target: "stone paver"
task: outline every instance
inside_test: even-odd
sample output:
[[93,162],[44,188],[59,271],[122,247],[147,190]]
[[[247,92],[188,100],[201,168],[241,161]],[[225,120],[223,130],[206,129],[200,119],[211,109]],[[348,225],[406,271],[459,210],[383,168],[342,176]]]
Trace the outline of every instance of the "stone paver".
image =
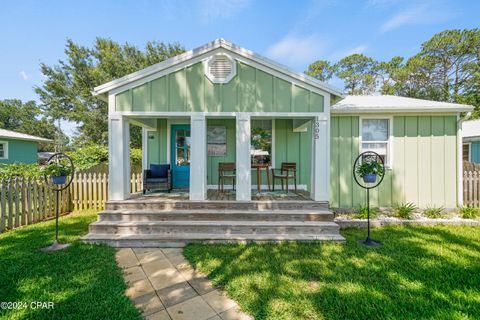
[[158,312],[145,317],[146,320],[171,320],[171,319],[166,310],[164,310],[159,312]]
[[177,256],[183,256],[183,249],[181,248],[164,248],[166,249],[162,249],[162,250],[167,257],[170,258]]
[[205,294],[215,289],[208,278],[205,276],[201,276],[199,277],[195,277],[190,280],[189,281],[190,285],[201,295]]
[[154,291],[141,296],[134,299],[133,299],[135,306],[141,310],[143,315],[146,316],[153,314],[165,309],[164,305],[161,302],[159,298]]
[[236,303],[219,290],[215,289],[209,279],[203,274],[192,268],[182,254],[182,249],[178,248],[127,248],[117,250],[116,259],[119,266],[123,269],[125,282],[128,286],[126,294],[141,311],[144,318],[148,320],[247,320],[253,319],[241,311]]
[[138,259],[141,264],[151,262],[157,260],[165,259],[167,258],[163,252],[159,249],[155,250],[153,250],[145,251],[140,253],[136,253]]
[[146,263],[142,263],[142,267],[147,275],[147,276],[152,277],[161,274],[161,271],[165,269],[174,269],[174,268],[170,262],[166,259],[158,259],[160,260],[156,260]]
[[134,266],[136,266],[140,264],[135,254],[132,249],[128,248],[124,248],[119,250],[116,252],[116,260],[118,264],[121,268],[128,268]]
[[147,277],[141,266],[134,266],[124,270],[124,279],[127,284],[132,284],[140,280],[146,279]]
[[222,320],[253,320],[253,318],[247,315],[237,308],[235,307],[233,308],[219,314]]
[[196,296],[198,297],[193,298],[169,308],[167,308],[167,311],[173,320],[205,320],[210,318],[216,315],[216,313],[200,296]]
[[131,284],[129,284],[129,288],[127,288],[126,293],[127,296],[133,300],[148,293],[153,292],[155,291],[150,282],[148,279],[144,279]]
[[197,292],[186,282],[182,282],[162,289],[157,291],[157,294],[160,298],[163,303],[167,308],[174,305],[185,301],[194,297],[198,296]]
[[234,301],[223,294],[218,290],[214,290],[204,295],[202,295],[202,298],[218,313],[220,313],[226,311],[230,309],[238,306]]
[[177,269],[172,267],[168,268],[165,268],[157,271],[148,276],[155,290],[159,290],[185,281],[185,280],[178,271]]

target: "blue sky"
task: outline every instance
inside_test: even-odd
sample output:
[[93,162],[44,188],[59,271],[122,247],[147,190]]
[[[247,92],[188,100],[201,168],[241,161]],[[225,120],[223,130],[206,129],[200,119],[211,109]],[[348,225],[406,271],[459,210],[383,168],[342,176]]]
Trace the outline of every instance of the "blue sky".
[[217,38],[222,37],[256,52],[267,56],[299,71],[304,71],[308,64],[318,59],[336,60],[351,53],[362,53],[380,60],[389,59],[396,55],[409,56],[419,51],[420,44],[439,31],[454,28],[474,28],[480,26],[480,1],[468,1],[426,0],[422,1],[390,0],[341,1],[337,0],[302,1],[205,0],[177,1],[173,0],[99,1],[71,1],[1,1],[0,9],[0,99],[17,98],[24,100],[37,99],[31,87],[41,84],[42,77],[39,71],[40,61],[51,65],[64,57],[64,48],[67,37],[83,45],[91,45],[97,36],[106,37],[122,43],[128,42],[142,48],[148,40],[182,43],[189,50]]

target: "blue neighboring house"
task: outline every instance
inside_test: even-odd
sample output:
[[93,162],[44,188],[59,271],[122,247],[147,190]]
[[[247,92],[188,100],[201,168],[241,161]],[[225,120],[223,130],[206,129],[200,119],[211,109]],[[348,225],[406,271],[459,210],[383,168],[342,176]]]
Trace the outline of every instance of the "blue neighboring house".
[[43,142],[51,142],[51,140],[35,136],[17,132],[4,129],[0,129],[0,164],[27,163],[25,164],[37,163],[38,157],[37,155],[38,151],[38,143]]
[[463,153],[463,160],[468,161],[474,163],[480,164],[480,119],[476,119],[478,120],[473,120],[465,121],[462,123]]

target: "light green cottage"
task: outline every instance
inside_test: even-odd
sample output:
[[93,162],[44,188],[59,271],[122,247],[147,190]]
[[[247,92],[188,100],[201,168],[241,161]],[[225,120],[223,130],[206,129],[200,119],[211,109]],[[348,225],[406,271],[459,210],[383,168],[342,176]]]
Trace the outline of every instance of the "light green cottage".
[[0,129],[0,164],[26,163],[25,164],[37,163],[38,142],[49,142],[51,140],[26,134],[4,129]]
[[[372,206],[389,207],[396,203],[411,202],[421,207],[432,205],[451,208],[461,204],[461,138],[459,134],[459,113],[472,110],[470,106],[390,96],[345,96],[337,89],[222,39],[218,39],[201,47],[95,88],[93,94],[108,102],[110,170],[109,197],[113,200],[130,199],[129,125],[141,126],[143,139],[143,166],[146,170],[153,164],[170,164],[173,188],[187,190],[191,201],[208,201],[207,190],[218,188],[219,163],[233,163],[236,169],[235,194],[236,201],[252,201],[252,196],[270,188],[281,189],[280,180],[275,183],[260,169],[257,182],[257,167],[280,169],[285,162],[296,166],[296,187],[312,201],[329,203],[330,207],[351,208],[365,203],[364,192],[353,183],[352,163],[361,151],[372,150],[382,155],[388,167],[384,183],[372,193]],[[293,181],[289,180],[289,187],[293,190]]]

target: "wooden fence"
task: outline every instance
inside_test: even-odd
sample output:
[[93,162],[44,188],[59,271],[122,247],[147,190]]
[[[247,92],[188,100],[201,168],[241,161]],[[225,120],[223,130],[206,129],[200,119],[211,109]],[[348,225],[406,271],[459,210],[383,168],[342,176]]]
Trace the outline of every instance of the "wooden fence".
[[463,161],[463,171],[480,171],[480,164],[478,164],[466,161]]
[[[13,178],[15,179],[0,180],[0,233],[6,229],[11,229],[47,219],[55,216],[55,208],[56,204],[54,191],[47,187],[44,178]],[[64,190],[59,195],[59,214],[67,213],[71,211],[71,202],[69,190]]]
[[[37,178],[17,178],[0,180],[0,232],[55,217],[55,192],[48,188],[43,177]],[[103,210],[108,199],[108,175],[105,173],[76,173],[69,188],[61,192],[59,196],[59,213],[64,214],[73,211],[89,209]],[[131,192],[133,193],[142,191],[142,174],[138,173],[132,173],[131,180]]]
[[480,207],[480,171],[464,171],[463,180],[463,199],[464,205],[472,206],[476,207]]

